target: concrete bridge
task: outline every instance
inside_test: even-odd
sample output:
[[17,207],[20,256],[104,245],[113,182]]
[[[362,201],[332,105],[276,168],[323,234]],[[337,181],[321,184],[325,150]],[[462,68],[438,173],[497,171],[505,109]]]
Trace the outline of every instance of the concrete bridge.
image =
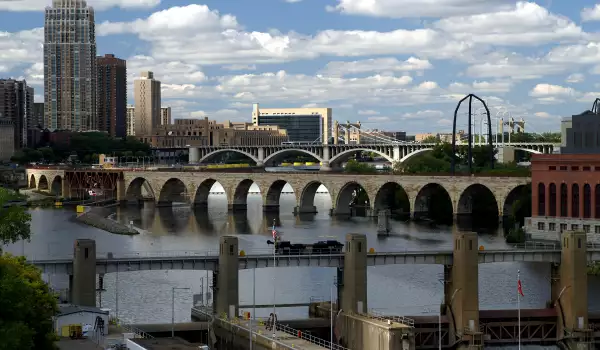
[[149,199],[161,206],[168,206],[175,202],[182,202],[197,207],[207,207],[210,189],[217,181],[223,186],[230,211],[246,210],[248,192],[252,183],[260,187],[264,211],[278,211],[282,188],[288,183],[293,189],[296,202],[295,213],[316,213],[314,199],[318,188],[322,185],[328,189],[332,200],[332,215],[352,215],[351,203],[355,192],[362,188],[368,196],[367,206],[370,215],[376,215],[380,210],[388,209],[389,198],[399,191],[406,196],[406,207],[398,209],[413,216],[428,215],[432,196],[445,199],[455,215],[472,213],[474,203],[479,199],[487,199],[486,203],[494,203],[499,217],[511,212],[512,206],[522,193],[531,178],[517,177],[437,176],[336,174],[330,173],[253,173],[166,171],[133,171],[88,169],[83,170],[28,169],[27,174],[31,188],[46,190],[66,198],[79,197],[95,184],[102,188],[103,195],[122,201],[136,202]]
[[[189,164],[207,163],[224,153],[229,152],[237,153],[245,156],[260,166],[264,165],[269,166],[279,164],[286,156],[301,153],[312,157],[321,163],[322,169],[336,168],[351,157],[360,152],[369,152],[377,154],[390,162],[403,162],[418,154],[432,150],[436,144],[428,143],[397,143],[384,144],[359,144],[329,145],[325,144],[303,145],[252,146],[201,146],[189,148]],[[516,143],[499,143],[494,146],[501,149],[511,149],[540,154],[552,154],[553,150],[559,148],[561,144],[545,143]]]
[[[362,323],[354,315],[367,315],[367,267],[385,264],[440,264],[444,266],[444,300],[443,309],[449,323],[449,346],[482,348],[484,336],[479,323],[478,265],[482,263],[521,261],[551,264],[551,305],[558,310],[558,336],[561,341],[576,343],[585,343],[593,333],[588,324],[587,285],[587,262],[600,260],[600,249],[588,249],[585,232],[563,232],[560,248],[539,247],[535,249],[524,248],[505,251],[485,251],[479,247],[477,234],[454,232],[454,249],[450,252],[368,253],[366,235],[347,234],[344,254],[278,256],[275,263],[277,267],[310,266],[337,267],[338,304],[346,316],[353,318],[356,324]],[[273,266],[273,256],[269,254],[251,255],[240,254],[237,237],[222,236],[218,255],[169,257],[105,258],[97,259],[94,240],[76,240],[73,258],[57,261],[30,261],[47,271],[50,267],[63,265],[69,275],[71,299],[75,304],[93,306],[96,302],[96,274],[145,269],[166,269],[172,268],[213,270],[214,313],[231,320],[239,316],[239,269]],[[342,333],[340,341],[350,348],[364,348],[364,344],[349,343],[352,339],[349,334]]]

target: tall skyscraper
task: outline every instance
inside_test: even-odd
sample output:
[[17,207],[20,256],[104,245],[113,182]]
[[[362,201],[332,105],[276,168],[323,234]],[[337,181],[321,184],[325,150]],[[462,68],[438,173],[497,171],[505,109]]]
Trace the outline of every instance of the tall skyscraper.
[[33,111],[34,92],[33,88],[27,86],[26,80],[21,81],[9,79],[0,79],[0,119],[11,122],[13,126],[13,131],[14,149],[17,150],[27,146],[27,131],[28,127],[27,122],[31,118]]
[[107,132],[114,137],[125,137],[127,130],[126,120],[127,116],[127,82],[126,61],[118,58],[111,54],[107,54],[103,57],[98,57],[96,62],[97,68],[97,108],[98,130]]
[[161,124],[161,82],[154,79],[153,72],[147,71],[141,73],[139,78],[134,81],[135,115],[135,136],[151,136],[153,129]]
[[127,108],[126,125],[127,123],[127,136],[134,136],[135,134],[135,107],[132,105],[128,105]]
[[52,0],[52,7],[47,7],[45,11],[44,66],[44,77],[45,127],[51,130],[59,129],[77,131],[97,130],[96,103],[96,47],[94,10],[83,0]]
[[161,110],[161,125],[167,125],[172,124],[171,109],[171,107],[162,107]]

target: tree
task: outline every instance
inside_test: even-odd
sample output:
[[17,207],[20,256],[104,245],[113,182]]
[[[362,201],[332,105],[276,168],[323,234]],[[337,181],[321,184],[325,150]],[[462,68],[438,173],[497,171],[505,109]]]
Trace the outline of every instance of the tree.
[[[57,303],[56,298],[50,291],[48,286],[42,279],[40,271],[34,266],[25,262],[25,257],[14,257],[8,254],[3,254],[0,248],[0,350],[10,350],[14,349],[25,350],[51,350],[56,349],[52,318],[57,312]],[[5,206],[15,200],[23,200],[22,196],[8,190],[0,188],[0,241],[4,244],[30,238],[30,216],[22,206]]]
[[421,143],[438,143],[440,141],[436,136],[430,135],[432,136],[428,136],[421,141]]
[[25,199],[15,192],[0,187],[0,242],[5,245],[5,244],[14,243],[20,240],[26,239],[30,239],[31,234],[30,229],[30,222],[31,218],[30,214],[26,212],[24,207],[18,206],[17,205],[4,207],[12,201],[19,201]]
[[54,344],[56,338],[53,329],[52,317],[58,312],[56,298],[50,291],[48,286],[42,279],[40,271],[34,266],[25,262],[25,257],[15,257],[5,254],[0,257],[0,308],[2,312],[0,316],[0,350],[10,350],[14,349],[25,350],[52,350],[57,348]]
[[344,170],[344,172],[348,173],[363,174],[372,174],[377,172],[376,168],[374,166],[367,163],[361,162],[356,161],[351,159],[346,164]]

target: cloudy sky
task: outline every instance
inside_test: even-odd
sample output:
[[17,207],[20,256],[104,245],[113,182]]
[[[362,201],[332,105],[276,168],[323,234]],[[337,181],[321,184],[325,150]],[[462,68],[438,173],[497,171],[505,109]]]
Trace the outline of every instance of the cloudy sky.
[[[516,118],[525,117],[530,131],[540,132],[558,130],[560,118],[590,109],[596,97],[600,97],[600,5],[591,0],[541,0],[533,3],[504,0],[206,0],[195,3],[185,0],[88,0],[96,10],[98,54],[112,53],[127,60],[130,83],[143,70],[152,70],[162,83],[163,106],[172,106],[174,118],[207,116],[219,120],[250,121],[252,102],[258,102],[264,107],[326,106],[334,108],[334,119],[365,122],[365,127],[423,132],[450,130],[456,102],[469,93],[475,93],[486,101],[494,117],[507,111]],[[51,0],[0,0],[0,77],[26,78],[36,89],[36,99],[41,102],[43,76],[42,59],[44,8]],[[464,103],[459,114],[459,125],[467,126]],[[130,84],[129,103],[133,96]]]

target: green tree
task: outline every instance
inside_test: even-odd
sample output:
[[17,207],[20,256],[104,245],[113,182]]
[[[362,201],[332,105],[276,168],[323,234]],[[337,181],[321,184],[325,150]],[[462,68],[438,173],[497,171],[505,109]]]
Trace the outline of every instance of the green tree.
[[[42,279],[40,271],[34,266],[27,263],[24,257],[14,257],[8,254],[3,254],[0,248],[0,350],[10,350],[14,349],[25,350],[51,350],[56,349],[54,342],[56,338],[53,329],[52,317],[57,313],[57,303],[56,298],[50,291],[48,286]],[[0,241],[4,244],[30,238],[30,216],[22,206],[7,206],[12,200],[22,200],[23,197],[14,192],[0,188]]]
[[359,162],[355,160],[349,160],[346,164],[344,170],[344,172],[348,173],[363,174],[372,174],[377,172],[376,168],[372,165],[363,162]]
[[22,196],[13,191],[2,188],[0,188],[0,241],[3,245],[16,242],[23,239],[30,239],[31,234],[30,229],[30,223],[31,217],[24,207],[18,206],[6,206],[12,201],[19,201],[24,199]]
[[[0,257],[0,311],[0,350],[52,350],[57,348],[54,344],[56,338],[53,328],[52,318],[58,311],[56,298],[50,291],[48,286],[42,279],[40,271],[34,266],[25,262],[25,257],[15,257],[5,254]],[[4,221],[0,225],[5,226]]]

